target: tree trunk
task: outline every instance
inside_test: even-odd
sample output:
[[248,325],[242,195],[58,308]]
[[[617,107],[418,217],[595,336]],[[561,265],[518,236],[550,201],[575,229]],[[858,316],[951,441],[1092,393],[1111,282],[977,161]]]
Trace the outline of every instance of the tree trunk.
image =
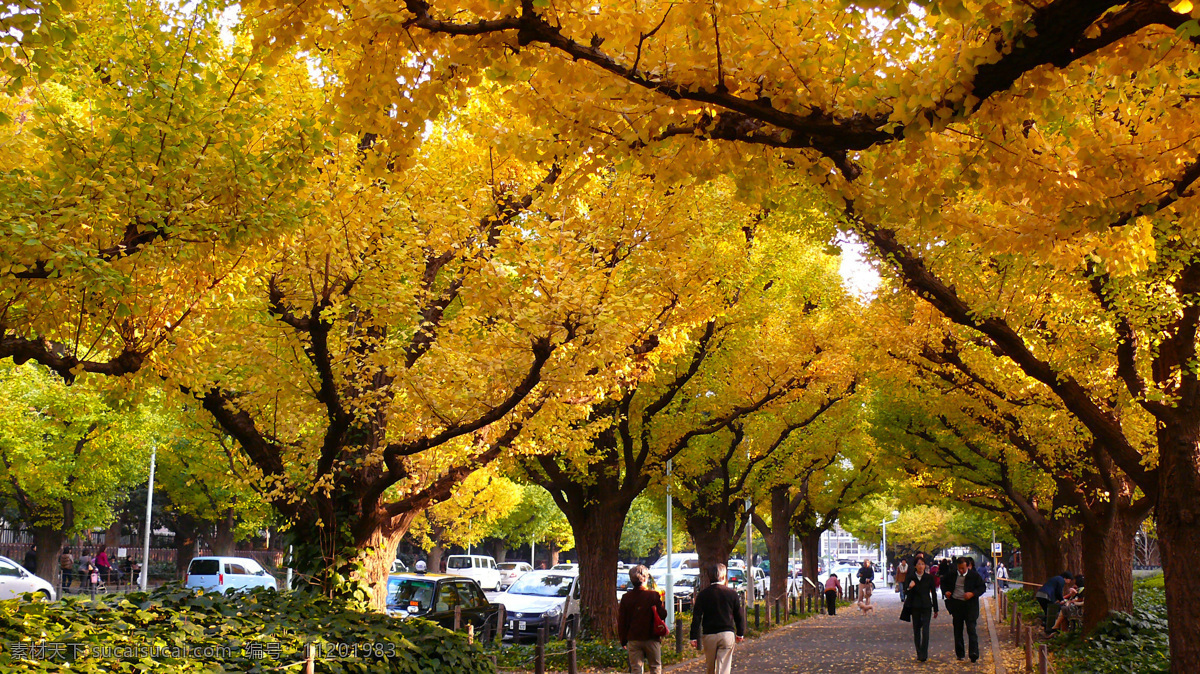
[[111,523],[105,532],[105,545],[111,550],[115,551],[121,547],[121,538],[123,522],[119,519]]
[[1195,414],[1184,415],[1177,411],[1180,421],[1173,424],[1160,424],[1158,431],[1159,463],[1159,483],[1157,491],[1156,514],[1160,551],[1164,568],[1172,673],[1177,674],[1200,672],[1200,601],[1195,600],[1200,593],[1200,577],[1195,572],[1195,563],[1200,557],[1200,504],[1196,501],[1200,490],[1200,421]]
[[1087,565],[1087,555],[1085,551],[1085,540],[1091,536],[1081,529],[1074,529],[1062,537],[1062,550],[1065,568],[1077,573]]
[[365,582],[370,589],[370,604],[375,610],[382,611],[386,609],[388,580],[393,562],[396,557],[396,548],[408,528],[406,524],[400,531],[388,533],[382,528],[375,529],[366,540],[359,542],[359,558],[362,563],[361,570],[354,574],[354,579]]
[[1145,516],[1145,508],[1134,508],[1120,500],[1105,507],[1106,516],[1091,526],[1086,523],[1079,536],[1082,549],[1082,565],[1086,585],[1083,622],[1084,631],[1088,633],[1113,611],[1131,612],[1133,608],[1132,587],[1132,572],[1134,537]]
[[506,562],[507,558],[508,547],[502,539],[496,539],[493,545],[493,554],[494,558],[498,564]]
[[63,547],[66,537],[58,527],[44,526],[34,526],[32,530],[37,553],[37,561],[36,568],[31,570],[38,576],[49,582],[53,586],[57,588],[60,583],[60,569],[57,561]]
[[[579,580],[581,592],[581,631],[605,640],[614,640],[617,636],[617,612],[616,585],[619,556],[620,534],[632,500],[612,498],[592,502],[582,507],[570,507],[564,512],[572,529],[579,558]],[[557,546],[548,546],[552,567],[557,558]]]
[[437,573],[441,572],[441,567],[446,550],[444,546],[439,543],[435,543],[428,553],[427,564],[427,570],[431,573]]
[[[548,543],[548,550],[549,557],[548,562],[548,567],[552,568],[553,567],[560,563],[560,550],[558,545],[553,543]],[[619,551],[618,556],[619,558]]]
[[175,533],[176,563],[177,572],[181,574],[186,572],[195,553],[199,532],[199,523],[192,515],[176,514],[172,522]]
[[[686,527],[695,544],[701,569],[711,568],[714,564],[727,564],[734,545],[734,538],[737,534],[737,525],[728,521],[724,518],[713,518],[706,510],[699,513],[690,513],[685,516]],[[703,571],[700,575],[700,590],[709,584]],[[747,578],[752,577],[748,569]]]
[[771,509],[772,525],[769,531],[760,531],[763,535],[768,551],[770,573],[769,606],[777,599],[786,602],[790,568],[788,564],[790,536],[790,515],[789,508],[791,500],[789,496],[790,485],[782,485],[771,489]]
[[216,522],[216,532],[211,545],[213,556],[232,556],[236,542],[235,533],[236,522],[233,508],[228,508],[224,516]]
[[819,587],[818,580],[819,557],[820,537],[822,532],[817,531],[808,533],[800,537],[800,545],[802,553],[803,565],[803,575],[810,580],[814,586]]

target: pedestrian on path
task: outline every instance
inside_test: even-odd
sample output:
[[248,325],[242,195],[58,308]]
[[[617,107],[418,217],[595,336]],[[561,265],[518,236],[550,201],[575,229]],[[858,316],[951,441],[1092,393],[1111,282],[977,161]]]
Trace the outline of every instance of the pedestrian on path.
[[996,568],[996,578],[1000,583],[1003,589],[1009,589],[1008,578],[1008,571],[1006,565],[1001,561]]
[[907,560],[902,558],[897,568],[895,579],[897,591],[900,595],[901,602],[905,601],[906,593],[906,578],[909,571],[909,566]]
[[619,607],[618,622],[618,634],[621,645],[627,649],[631,674],[644,674],[645,666],[651,674],[662,674],[661,651],[661,638],[655,631],[655,626],[667,617],[661,594],[645,587],[649,573],[645,566],[637,565],[628,572],[633,588],[622,597]]
[[934,583],[936,575],[928,572],[924,557],[918,557],[914,564],[914,574],[908,581],[907,596],[900,618],[911,620],[917,657],[920,662],[925,662],[928,658],[931,618],[936,619],[938,615],[938,604],[936,587]]
[[837,599],[841,592],[841,587],[840,578],[835,574],[830,574],[825,583],[825,590],[824,594],[827,607],[827,613],[832,616],[836,615]]
[[723,563],[706,567],[703,571],[710,584],[698,593],[694,602],[690,638],[692,647],[705,653],[707,674],[730,674],[735,644],[744,641],[744,621],[740,609],[737,592],[726,586],[727,570]]
[[[961,661],[969,652],[970,662],[977,662],[979,655],[977,624],[980,610],[978,598],[986,592],[986,583],[978,572],[972,568],[967,557],[962,557],[957,560],[957,571],[942,585],[947,611],[953,617],[953,623],[956,658]],[[969,649],[964,646],[964,629],[966,633]]]
[[69,547],[64,546],[58,560],[62,579],[61,586],[64,591],[69,589],[73,579],[74,559],[70,552]]

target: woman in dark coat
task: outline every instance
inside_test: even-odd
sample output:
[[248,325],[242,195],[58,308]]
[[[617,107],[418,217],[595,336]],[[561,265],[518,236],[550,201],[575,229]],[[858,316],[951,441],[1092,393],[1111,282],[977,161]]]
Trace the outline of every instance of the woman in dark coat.
[[912,624],[918,660],[922,662],[927,661],[930,633],[931,619],[938,616],[937,588],[935,582],[936,574],[929,573],[924,557],[918,557],[913,566],[913,571],[906,580],[907,588],[904,610],[909,614]]

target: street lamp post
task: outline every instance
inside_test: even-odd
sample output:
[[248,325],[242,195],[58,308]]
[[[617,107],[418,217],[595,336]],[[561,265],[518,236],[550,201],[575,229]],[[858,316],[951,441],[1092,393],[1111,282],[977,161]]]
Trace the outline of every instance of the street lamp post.
[[880,552],[880,571],[884,576],[886,582],[887,565],[886,558],[887,545],[886,526],[889,524],[895,523],[898,519],[899,512],[893,509],[892,514],[893,519],[889,520],[885,519],[881,521],[882,527],[882,546]]
[[667,566],[665,596],[667,616],[666,623],[670,629],[674,629],[674,602],[672,564],[673,532],[673,501],[670,486],[670,478],[672,467],[672,460],[668,459],[666,463],[666,471],[668,482],[666,500],[666,558]]

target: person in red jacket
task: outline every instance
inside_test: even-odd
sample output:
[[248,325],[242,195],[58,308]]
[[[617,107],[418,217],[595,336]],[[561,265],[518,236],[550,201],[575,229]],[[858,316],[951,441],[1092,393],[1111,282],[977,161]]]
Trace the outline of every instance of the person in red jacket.
[[661,594],[646,587],[649,574],[645,566],[637,565],[628,572],[633,587],[621,599],[618,616],[618,634],[621,645],[627,649],[632,674],[644,674],[644,667],[648,667],[651,674],[661,674],[661,638],[654,631],[657,620],[665,620],[666,613]]

